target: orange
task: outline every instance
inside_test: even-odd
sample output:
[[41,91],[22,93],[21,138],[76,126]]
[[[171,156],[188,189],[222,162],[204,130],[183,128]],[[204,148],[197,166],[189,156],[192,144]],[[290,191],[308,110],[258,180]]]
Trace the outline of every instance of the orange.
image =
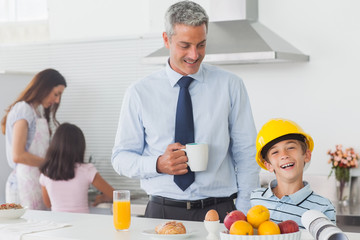
[[247,222],[243,220],[238,220],[231,225],[229,233],[235,235],[253,235],[253,231],[254,232],[252,225]]
[[248,211],[247,216],[247,220],[254,228],[258,228],[260,224],[270,219],[270,213],[268,209],[265,206],[261,205],[255,205]]
[[258,228],[258,235],[270,235],[281,234],[279,226],[274,222],[272,221],[266,221],[262,223],[261,223],[259,227]]

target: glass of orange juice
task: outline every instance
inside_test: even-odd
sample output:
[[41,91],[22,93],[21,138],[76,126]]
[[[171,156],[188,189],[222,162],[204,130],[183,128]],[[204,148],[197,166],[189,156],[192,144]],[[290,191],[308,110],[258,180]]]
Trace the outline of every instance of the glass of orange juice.
[[114,191],[113,192],[113,218],[115,229],[118,230],[124,231],[129,229],[131,220],[130,201],[130,191],[126,190],[116,190]]

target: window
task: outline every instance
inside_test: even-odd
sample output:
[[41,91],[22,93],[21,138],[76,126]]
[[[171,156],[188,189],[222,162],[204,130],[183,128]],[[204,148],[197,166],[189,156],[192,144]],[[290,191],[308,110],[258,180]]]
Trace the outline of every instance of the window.
[[0,22],[28,21],[39,20],[44,20],[48,18],[47,0],[0,0]]

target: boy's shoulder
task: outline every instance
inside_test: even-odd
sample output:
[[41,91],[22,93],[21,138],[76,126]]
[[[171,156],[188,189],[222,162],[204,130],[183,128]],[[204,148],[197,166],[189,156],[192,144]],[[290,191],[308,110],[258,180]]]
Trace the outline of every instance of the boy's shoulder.
[[267,185],[267,186],[262,185],[264,186],[254,189],[251,193],[251,200],[252,198],[259,199],[268,199],[274,195],[272,191],[272,188],[276,186],[277,186],[277,179],[272,179]]
[[311,202],[315,203],[316,205],[331,206],[334,208],[333,203],[327,198],[321,195],[320,195],[313,191],[311,195],[312,196],[309,196],[308,200]]
[[262,187],[260,188],[254,189],[251,193],[250,200],[251,206],[260,205],[262,205],[268,208],[269,209],[274,209],[278,199],[275,197],[274,196],[270,188],[268,187]]
[[251,193],[251,198],[266,198],[266,197],[265,193],[270,189],[267,187],[259,187],[261,188],[254,189]]

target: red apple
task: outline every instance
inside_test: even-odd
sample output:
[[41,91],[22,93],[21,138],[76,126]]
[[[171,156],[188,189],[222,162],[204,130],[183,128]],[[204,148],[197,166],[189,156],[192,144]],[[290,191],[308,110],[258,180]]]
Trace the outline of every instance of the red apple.
[[297,223],[295,221],[291,220],[288,220],[284,221],[278,224],[279,228],[280,228],[281,234],[291,233],[299,231],[299,227]]
[[244,213],[238,210],[233,210],[225,216],[224,220],[224,224],[227,229],[230,230],[231,225],[236,221],[241,220],[245,220],[246,222],[246,217]]

